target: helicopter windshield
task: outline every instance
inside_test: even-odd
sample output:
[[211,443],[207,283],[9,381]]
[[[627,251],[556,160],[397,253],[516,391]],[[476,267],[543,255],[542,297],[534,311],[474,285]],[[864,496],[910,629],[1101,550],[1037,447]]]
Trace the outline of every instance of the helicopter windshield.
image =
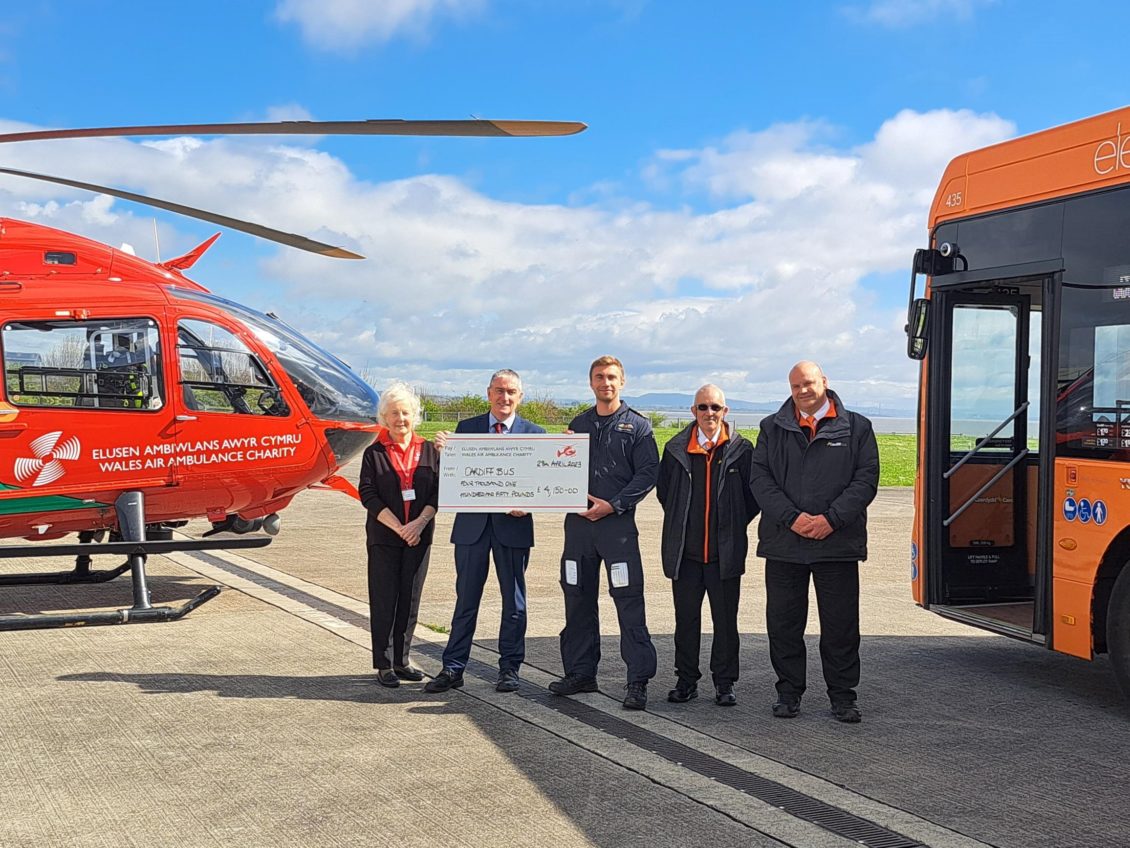
[[218,296],[201,292],[176,289],[171,292],[181,299],[204,302],[220,308],[245,325],[277,358],[312,413],[320,419],[368,423],[376,422],[378,399],[376,392],[350,370],[346,364],[324,350],[280,320]]

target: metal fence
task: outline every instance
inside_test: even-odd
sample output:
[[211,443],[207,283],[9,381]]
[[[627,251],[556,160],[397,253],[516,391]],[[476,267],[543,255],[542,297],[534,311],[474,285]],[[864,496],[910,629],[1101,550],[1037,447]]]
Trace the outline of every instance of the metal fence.
[[434,410],[430,411],[425,409],[422,413],[423,421],[440,423],[447,422],[455,422],[481,414],[474,411],[456,410]]

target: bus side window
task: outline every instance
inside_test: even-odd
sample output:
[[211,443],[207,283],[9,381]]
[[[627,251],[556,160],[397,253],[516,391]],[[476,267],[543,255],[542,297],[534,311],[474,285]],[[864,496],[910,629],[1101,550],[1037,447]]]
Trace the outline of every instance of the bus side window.
[[1097,459],[1130,460],[1130,316],[1125,303],[1114,299],[1113,289],[1086,288],[1064,287],[1056,417],[1058,454]]

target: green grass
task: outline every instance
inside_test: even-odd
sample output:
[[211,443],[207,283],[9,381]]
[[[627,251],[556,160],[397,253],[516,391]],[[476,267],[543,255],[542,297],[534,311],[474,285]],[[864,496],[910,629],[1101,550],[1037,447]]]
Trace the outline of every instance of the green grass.
[[[878,434],[877,439],[880,456],[880,486],[913,486],[916,463],[916,435],[900,435]],[[430,439],[438,431],[444,429],[455,429],[451,423],[424,422],[418,429],[418,433]],[[682,429],[678,427],[660,427],[655,429],[656,438],[661,452],[668,440]],[[739,429],[741,434],[752,441],[756,441],[757,428]],[[562,428],[547,427],[552,432]]]
[[915,435],[876,434],[880,457],[880,486],[913,486],[917,457],[917,440]]

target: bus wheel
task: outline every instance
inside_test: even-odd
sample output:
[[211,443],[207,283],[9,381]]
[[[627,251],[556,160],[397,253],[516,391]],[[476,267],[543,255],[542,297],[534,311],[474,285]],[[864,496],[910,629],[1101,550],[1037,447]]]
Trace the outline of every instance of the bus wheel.
[[1130,565],[1124,566],[1114,585],[1110,598],[1107,617],[1107,647],[1116,678],[1125,696],[1130,699]]

